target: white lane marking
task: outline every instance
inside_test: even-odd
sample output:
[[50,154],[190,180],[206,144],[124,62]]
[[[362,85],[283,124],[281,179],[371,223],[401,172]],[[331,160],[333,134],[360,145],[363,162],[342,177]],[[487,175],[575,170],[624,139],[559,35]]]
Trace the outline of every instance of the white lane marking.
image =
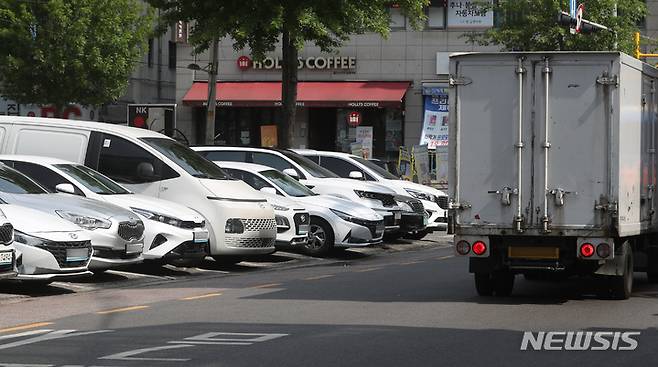
[[15,334],[7,335],[0,336],[0,340],[4,340],[9,339],[22,337],[26,336],[30,336],[34,335],[41,334],[53,331],[52,329],[37,329],[39,330],[34,330]]
[[82,336],[104,333],[111,332],[114,330],[103,330],[83,332],[76,332],[76,330],[56,330],[43,335],[10,343],[0,345],[0,350],[12,348],[36,343],[51,340]]
[[211,332],[182,339],[185,341],[210,342],[245,342],[254,343],[267,341],[279,338],[284,336],[288,336],[289,334],[270,333],[272,334],[264,333],[242,333],[220,332]]
[[169,345],[147,348],[137,349],[119,353],[97,358],[103,360],[113,360],[136,361],[165,361],[184,362],[192,360],[188,358],[156,358],[138,357],[134,357],[134,356],[151,352],[166,350],[183,348],[190,347],[194,347],[194,345],[188,345],[181,344],[177,345]]
[[54,282],[50,285],[65,288],[69,288],[78,289],[84,291],[92,290],[97,289],[94,287],[85,285],[77,284],[66,282]]
[[212,342],[190,341],[170,341],[167,343],[172,344],[182,344],[203,345],[237,345],[246,346],[251,345],[254,343],[244,342]]
[[171,276],[161,276],[148,274],[138,273],[128,272],[116,270],[108,270],[108,273],[115,273],[121,275],[123,275],[129,277],[133,277],[150,278],[164,280],[175,280],[178,278]]

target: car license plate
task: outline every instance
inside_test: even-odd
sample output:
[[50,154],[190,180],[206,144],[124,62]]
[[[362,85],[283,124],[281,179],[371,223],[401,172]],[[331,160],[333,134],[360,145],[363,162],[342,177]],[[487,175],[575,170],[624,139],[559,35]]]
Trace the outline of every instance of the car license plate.
[[395,212],[394,214],[394,218],[396,221],[401,219],[401,212]]
[[539,246],[508,246],[508,258],[518,258],[531,260],[550,259],[559,259],[559,247]]
[[127,244],[126,247],[126,254],[130,254],[141,253],[143,252],[143,243],[137,243],[133,244]]
[[197,231],[193,232],[193,241],[196,243],[204,243],[209,241],[209,235],[208,231]]
[[309,231],[309,225],[307,224],[305,225],[299,225],[298,233],[301,235],[307,234]]
[[0,252],[0,265],[5,265],[12,264],[13,262],[13,251],[6,251],[4,252]]
[[84,261],[88,260],[89,256],[89,249],[87,248],[77,248],[75,249],[67,249],[66,252],[66,261],[69,262],[75,262]]

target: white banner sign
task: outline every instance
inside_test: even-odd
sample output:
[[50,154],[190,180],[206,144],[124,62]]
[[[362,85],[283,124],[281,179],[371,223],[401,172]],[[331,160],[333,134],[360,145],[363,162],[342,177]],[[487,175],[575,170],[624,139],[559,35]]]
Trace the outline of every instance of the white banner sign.
[[488,28],[492,27],[494,18],[492,9],[480,5],[481,1],[452,1],[448,1],[447,14],[447,28]]
[[373,134],[373,127],[369,126],[357,126],[356,129],[356,142],[361,144],[362,154],[363,158],[367,159],[372,158]]

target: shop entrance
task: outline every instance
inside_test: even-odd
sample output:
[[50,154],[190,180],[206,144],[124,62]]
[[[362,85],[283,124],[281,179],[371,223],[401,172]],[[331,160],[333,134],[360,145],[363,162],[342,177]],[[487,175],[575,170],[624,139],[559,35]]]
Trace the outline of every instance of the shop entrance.
[[336,124],[337,108],[309,108],[308,119],[308,148],[312,149],[330,151],[335,151],[337,146],[336,135]]

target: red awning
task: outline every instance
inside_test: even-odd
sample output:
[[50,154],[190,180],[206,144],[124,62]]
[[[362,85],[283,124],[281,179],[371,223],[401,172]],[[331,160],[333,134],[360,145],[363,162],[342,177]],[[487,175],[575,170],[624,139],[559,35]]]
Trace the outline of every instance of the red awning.
[[[400,107],[404,96],[411,82],[391,82],[379,81],[375,82],[359,81],[348,81],[344,82],[298,82],[298,106],[311,107],[344,107],[348,108],[363,107]],[[260,106],[281,106],[281,82],[217,82],[217,106],[245,106],[255,107]],[[183,103],[187,105],[201,105],[207,103],[208,87],[207,82],[195,82],[183,98]]]

